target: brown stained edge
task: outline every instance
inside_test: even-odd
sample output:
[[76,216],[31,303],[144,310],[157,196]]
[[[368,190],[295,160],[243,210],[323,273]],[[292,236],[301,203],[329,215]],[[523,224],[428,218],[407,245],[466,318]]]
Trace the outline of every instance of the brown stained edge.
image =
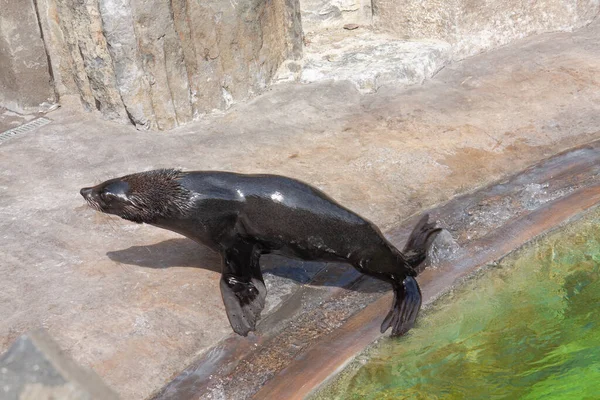
[[164,387],[157,393],[151,396],[150,399],[168,398],[187,399],[197,398],[199,389],[205,387],[210,380],[213,374],[230,372],[239,360],[245,355],[251,353],[253,347],[262,345],[263,341],[257,336],[253,335],[246,337],[230,335],[224,340],[211,348],[201,356],[200,360],[192,365],[192,368],[187,368],[176,376],[168,385]]
[[[438,268],[424,271],[418,278],[422,291],[424,304],[428,303],[459,281],[479,268],[504,256],[536,237],[563,223],[600,203],[600,184],[580,189],[530,213],[514,220],[482,239],[471,242],[464,257],[449,264],[443,264]],[[262,400],[275,399],[303,399],[338,372],[359,353],[380,336],[379,326],[388,310],[393,295],[388,293],[349,319],[342,327],[315,343],[299,357],[294,360],[282,371],[267,383],[253,398]]]

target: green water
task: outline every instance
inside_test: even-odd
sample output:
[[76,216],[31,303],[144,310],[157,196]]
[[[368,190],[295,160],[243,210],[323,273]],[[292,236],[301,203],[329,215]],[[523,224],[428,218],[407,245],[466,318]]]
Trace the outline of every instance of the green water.
[[481,272],[453,292],[442,297],[421,316],[417,326],[405,338],[395,339],[385,338],[346,368],[334,382],[313,397],[320,399],[600,399],[600,212],[595,213],[526,247],[502,262]]

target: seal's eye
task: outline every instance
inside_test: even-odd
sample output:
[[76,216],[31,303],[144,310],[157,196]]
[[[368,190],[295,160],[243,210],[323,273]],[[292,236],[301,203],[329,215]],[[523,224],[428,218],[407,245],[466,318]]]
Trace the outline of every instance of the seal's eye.
[[114,194],[110,192],[102,192],[100,196],[103,201],[108,202],[109,202],[116,198],[115,194]]
[[101,196],[103,200],[108,201],[117,199],[121,199],[126,200],[127,198],[127,193],[129,189],[129,185],[123,181],[116,181],[118,182],[113,182],[107,185],[102,192]]

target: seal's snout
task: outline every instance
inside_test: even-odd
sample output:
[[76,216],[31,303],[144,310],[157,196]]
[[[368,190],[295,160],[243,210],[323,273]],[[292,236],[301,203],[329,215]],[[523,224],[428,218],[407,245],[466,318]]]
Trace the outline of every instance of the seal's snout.
[[80,194],[85,198],[83,199],[88,199],[92,193],[93,189],[94,188],[83,188],[80,190]]

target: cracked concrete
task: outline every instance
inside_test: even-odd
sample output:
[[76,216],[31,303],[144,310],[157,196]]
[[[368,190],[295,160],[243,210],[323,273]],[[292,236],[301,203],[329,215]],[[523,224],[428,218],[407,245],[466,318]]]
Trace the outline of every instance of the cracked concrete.
[[[100,215],[86,207],[78,192],[79,188],[116,176],[151,168],[172,167],[278,173],[299,178],[315,185],[386,230],[418,211],[502,178],[559,151],[600,138],[600,25],[598,21],[574,33],[544,34],[446,67],[431,80],[404,90],[390,84],[369,95],[361,95],[351,83],[280,84],[250,103],[236,105],[226,114],[214,116],[167,133],[137,132],[134,128],[100,120],[66,105],[47,116],[55,122],[0,144],[0,351],[5,351],[20,334],[42,326],[75,361],[94,370],[125,399],[147,398],[210,346],[231,333],[218,290],[219,257],[173,233]],[[302,278],[292,276],[289,291],[279,290],[282,299],[315,272],[311,264]],[[285,270],[270,266],[277,278],[291,276]],[[280,298],[272,296],[270,308],[276,309]]]

